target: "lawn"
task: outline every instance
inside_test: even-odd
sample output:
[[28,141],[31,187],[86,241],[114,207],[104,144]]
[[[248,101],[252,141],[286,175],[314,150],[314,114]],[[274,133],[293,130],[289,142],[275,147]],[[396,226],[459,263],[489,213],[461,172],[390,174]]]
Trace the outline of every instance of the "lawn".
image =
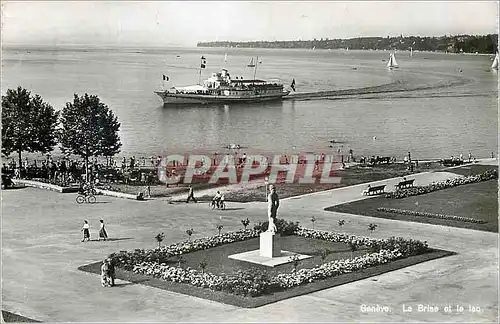
[[[420,222],[441,225],[474,229],[493,232],[498,232],[498,200],[497,196],[498,186],[498,180],[491,180],[482,182],[464,185],[437,191],[422,195],[408,197],[401,199],[388,199],[382,196],[344,204],[326,208],[327,211],[364,215],[374,217]],[[482,220],[488,222],[484,224],[478,224],[451,220],[430,218],[426,217],[405,215],[376,211],[380,207],[393,208],[407,210],[468,217]],[[471,170],[463,169],[456,172],[471,172]],[[479,168],[476,168],[472,171],[479,173],[481,172]]]
[[[358,270],[297,286],[254,297],[240,295],[198,287],[190,284],[161,280],[150,276],[139,274],[118,267],[116,271],[116,277],[129,283],[118,283],[118,285],[139,284],[193,296],[245,308],[253,308],[290,298],[329,288],[378,275],[430,260],[452,255],[452,252],[430,249],[425,253]],[[184,262],[179,265],[184,268],[200,269],[199,264],[203,261],[208,262],[204,272],[220,275],[224,273],[230,274],[242,270],[256,270],[265,271],[268,275],[273,276],[282,273],[289,273],[294,267],[293,263],[278,266],[274,268],[228,259],[228,255],[259,249],[259,238],[253,238],[248,240],[220,245],[213,248],[182,254]],[[361,248],[353,253],[347,244],[293,235],[281,237],[283,250],[314,256],[312,258],[301,261],[297,269],[313,268],[324,263],[335,260],[346,259],[363,255],[369,252],[367,248]],[[100,261],[79,267],[80,270],[100,275]],[[327,249],[331,252],[323,260],[317,251],[321,249]],[[178,258],[172,256],[169,266],[174,267],[179,267]]]
[[[278,266],[273,268],[231,259],[227,258],[230,255],[259,249],[259,238],[255,238],[247,240],[204,250],[192,252],[184,255],[184,262],[181,267],[199,268],[199,264],[201,260],[207,260],[207,266],[205,270],[214,274],[229,273],[241,270],[255,269],[256,270],[266,271],[270,274],[277,274],[281,272],[290,272],[293,268],[292,263]],[[349,246],[343,243],[335,243],[317,239],[300,237],[295,235],[281,237],[282,250],[314,256],[311,258],[301,261],[297,269],[306,268],[310,268],[323,263],[335,260],[359,256],[368,253],[367,249],[361,249],[351,254]],[[328,249],[330,252],[323,262],[318,251],[322,249]],[[174,257],[173,266],[176,263]]]
[[[316,192],[365,183],[391,178],[406,176],[412,174],[403,163],[376,165],[372,167],[361,165],[355,165],[343,170],[334,170],[334,176],[341,178],[341,182],[336,184],[319,184],[277,183],[276,186],[281,198],[286,198]],[[250,188],[243,190],[230,192],[225,194],[225,200],[230,201],[239,202],[266,201],[264,184],[254,188]],[[432,162],[430,163],[420,163],[418,168],[414,169],[414,173],[444,169],[438,162]],[[210,200],[212,197],[202,195],[201,200]]]
[[2,313],[3,321],[7,323],[20,323],[24,322],[31,323],[37,323],[40,321],[38,321],[24,317],[24,316],[19,315],[6,311],[2,310]]
[[471,165],[466,165],[456,168],[452,168],[445,170],[439,170],[453,173],[465,176],[477,175],[485,172],[485,171],[494,169],[498,169],[498,166],[490,165],[485,165],[469,164]]

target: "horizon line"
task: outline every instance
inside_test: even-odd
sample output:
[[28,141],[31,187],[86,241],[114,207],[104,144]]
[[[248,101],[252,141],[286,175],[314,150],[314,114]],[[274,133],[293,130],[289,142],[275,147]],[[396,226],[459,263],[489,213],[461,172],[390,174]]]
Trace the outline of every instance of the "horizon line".
[[166,44],[150,43],[112,43],[108,44],[96,43],[57,43],[53,44],[47,43],[24,43],[8,42],[10,43],[3,42],[1,47],[18,46],[32,46],[53,47],[76,46],[103,47],[133,47],[137,46],[150,47],[155,47],[159,48],[164,47],[197,47],[198,44],[203,43],[220,43],[224,42],[229,43],[242,43],[265,42],[302,42],[328,40],[348,40],[368,38],[408,38],[417,37],[424,38],[459,37],[463,36],[480,37],[485,37],[491,35],[498,37],[499,33],[498,31],[494,33],[480,34],[442,34],[438,36],[407,35],[391,36],[392,35],[384,36],[361,36],[345,38],[320,38],[292,40],[293,39],[285,40],[222,40],[198,41],[194,44],[164,43]]

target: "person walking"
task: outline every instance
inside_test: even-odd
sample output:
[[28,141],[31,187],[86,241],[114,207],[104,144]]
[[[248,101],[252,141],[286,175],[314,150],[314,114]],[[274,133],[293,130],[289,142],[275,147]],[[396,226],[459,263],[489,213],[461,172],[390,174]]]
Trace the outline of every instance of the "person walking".
[[115,286],[115,276],[116,278],[115,269],[115,265],[113,259],[109,258],[107,259],[108,263],[108,273],[110,281],[110,285],[113,286]]
[[99,242],[102,237],[105,242],[108,237],[107,233],[105,229],[104,221],[101,218],[100,223],[99,236],[98,240]]
[[197,201],[195,197],[194,196],[194,191],[191,185],[189,185],[189,191],[188,196],[186,202],[186,204],[187,202],[188,204],[191,199],[196,203],[197,203]]
[[86,238],[88,242],[89,240],[90,242],[90,232],[89,228],[90,228],[89,224],[87,220],[84,220],[84,223],[82,227],[83,237],[82,242],[84,242]]

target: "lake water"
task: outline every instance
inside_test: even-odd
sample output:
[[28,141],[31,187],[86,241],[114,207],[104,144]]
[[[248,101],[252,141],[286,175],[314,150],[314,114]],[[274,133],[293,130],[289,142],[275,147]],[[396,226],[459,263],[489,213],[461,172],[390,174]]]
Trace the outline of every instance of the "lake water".
[[[466,156],[470,150],[476,157],[489,157],[498,148],[498,73],[489,69],[491,61],[489,56],[452,55],[417,52],[411,58],[408,52],[395,53],[400,69],[388,70],[385,66],[389,52],[375,51],[340,51],[314,50],[189,48],[108,50],[84,49],[61,49],[57,50],[8,48],[3,51],[3,67],[2,92],[20,85],[40,95],[57,109],[61,109],[74,93],[96,94],[115,112],[121,123],[120,136],[123,144],[121,156],[155,156],[169,153],[210,152],[224,152],[223,146],[233,142],[246,147],[246,153],[285,153],[304,152],[327,153],[338,149],[341,144],[329,149],[329,140],[344,141],[342,151],[354,150],[355,155],[390,155],[401,159],[409,150],[416,159],[444,158],[462,153]],[[251,57],[260,56],[263,63],[258,65],[257,79],[280,79],[287,86],[295,79],[298,93],[318,91],[362,88],[387,85],[379,89],[400,90],[396,92],[377,91],[367,94],[308,100],[288,100],[281,102],[215,106],[163,107],[162,101],[153,91],[167,87],[197,84],[199,76],[198,70],[201,54],[207,58],[207,68],[203,72],[203,79],[225,67],[234,76],[253,77],[253,69],[246,67]],[[162,84],[162,74],[169,75],[170,81]],[[228,53],[228,61],[224,64],[224,53]]]

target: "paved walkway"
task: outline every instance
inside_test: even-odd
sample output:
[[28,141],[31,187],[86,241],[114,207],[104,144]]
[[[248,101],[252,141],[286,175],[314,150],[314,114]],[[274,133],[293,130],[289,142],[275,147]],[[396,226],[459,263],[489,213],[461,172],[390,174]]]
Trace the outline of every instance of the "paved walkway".
[[[2,248],[3,309],[42,321],[59,322],[305,322],[404,322],[427,321],[495,322],[498,318],[498,234],[464,229],[327,212],[323,208],[337,203],[360,199],[360,192],[358,188],[345,188],[284,200],[280,212],[280,217],[298,221],[307,226],[312,215],[317,218],[316,227],[322,229],[339,230],[335,223],[342,217],[347,223],[341,231],[359,235],[368,235],[367,225],[375,220],[379,226],[372,237],[404,236],[428,241],[431,246],[457,252],[457,255],[424,263],[375,277],[268,305],[257,309],[244,309],[135,284],[119,281],[119,286],[113,289],[104,289],[99,285],[99,276],[78,271],[77,266],[100,260],[110,252],[156,246],[154,237],[159,231],[166,234],[165,245],[186,239],[185,229],[193,227],[196,237],[216,234],[215,225],[221,222],[228,231],[241,227],[240,220],[247,217],[254,223],[265,219],[265,203],[231,204],[227,211],[209,211],[206,204],[168,204],[160,200],[144,202],[105,197],[99,197],[99,203],[94,205],[76,205],[73,194],[62,194],[29,188],[2,192]],[[90,221],[92,235],[96,237],[99,218],[105,218],[112,241],[80,243],[80,228],[84,218]],[[452,305],[453,313],[445,313],[442,308],[438,313],[417,312],[418,304],[439,306]],[[390,307],[391,313],[363,313],[362,305]],[[434,181],[435,177],[448,176],[440,171],[429,175],[417,175],[417,181]],[[413,313],[403,312],[403,305],[413,307]],[[456,305],[464,306],[464,312],[459,315],[456,311]],[[479,312],[469,312],[469,305],[481,308]]]

